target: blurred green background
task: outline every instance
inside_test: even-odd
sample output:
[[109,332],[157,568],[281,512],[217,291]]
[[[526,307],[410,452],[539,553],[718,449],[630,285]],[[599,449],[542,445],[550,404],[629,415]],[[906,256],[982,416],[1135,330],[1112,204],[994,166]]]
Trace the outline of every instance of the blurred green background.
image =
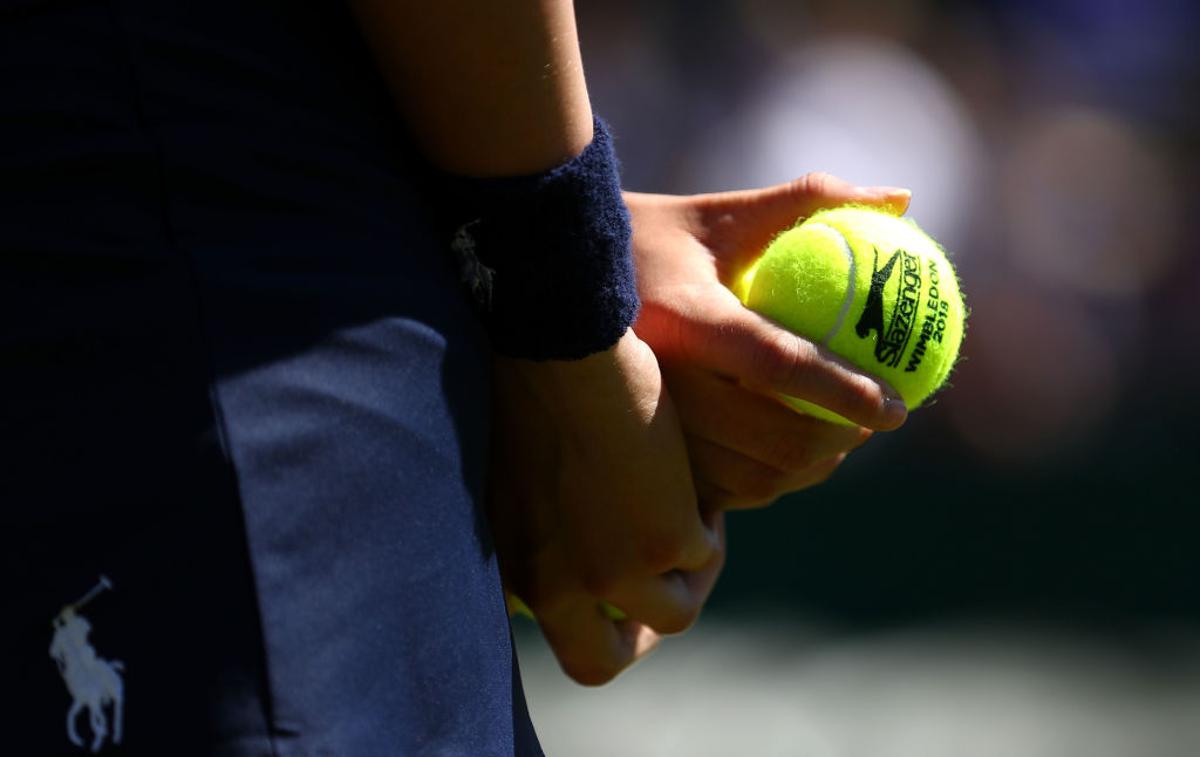
[[1196,160],[1200,120],[1200,56],[1194,48],[1200,9],[1195,3],[1056,0],[1001,2],[810,2],[707,0],[647,3],[580,0],[578,10],[586,69],[596,109],[613,123],[629,189],[687,193],[766,185],[821,169],[862,184],[893,184],[913,188],[912,215],[951,250],[972,310],[963,360],[948,390],[897,434],[877,437],[822,487],[783,500],[770,511],[732,517],[730,563],[712,606],[773,602],[867,624],[982,610],[1195,618],[1200,610],[1200,516],[1197,512],[1200,312],[1200,195]]
[[[729,520],[729,565],[693,637],[668,641],[649,663],[598,693],[566,688],[527,627],[519,628],[534,717],[552,754],[1105,755],[1200,755],[1200,675],[1195,664],[1200,581],[1198,345],[1200,341],[1200,170],[1200,57],[1196,49],[1200,5],[1183,1],[1041,0],[950,2],[786,2],[782,0],[578,0],[586,72],[596,110],[612,123],[629,189],[689,193],[767,185],[821,169],[859,183],[908,186],[914,193],[910,214],[950,249],[972,311],[961,364],[948,391],[898,432],[872,439],[825,485]],[[602,712],[614,717],[613,751],[597,751],[583,724]],[[766,688],[785,714],[749,706]],[[779,676],[817,660],[827,676]],[[868,687],[855,672],[863,659],[882,671]],[[995,726],[1023,711],[1009,740]],[[654,739],[663,727],[704,739]],[[979,701],[978,725],[959,710]],[[859,720],[877,730],[856,740]]]

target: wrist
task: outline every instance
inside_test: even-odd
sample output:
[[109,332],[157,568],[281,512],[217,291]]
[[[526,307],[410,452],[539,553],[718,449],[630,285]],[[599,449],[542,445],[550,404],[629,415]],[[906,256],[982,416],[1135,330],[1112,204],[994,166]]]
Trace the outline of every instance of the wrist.
[[451,245],[462,279],[490,335],[494,349],[502,355],[537,360],[576,360],[614,345],[636,318],[639,305],[633,267],[629,213],[621,196],[618,167],[608,131],[597,118],[594,139],[579,156],[546,173],[486,180],[446,176],[447,207],[454,210],[450,225],[455,230]]
[[653,415],[655,403],[646,399],[658,397],[661,380],[656,359],[650,348],[629,328],[612,346],[579,359],[571,360],[531,360],[499,356],[495,359],[497,366],[539,398],[541,404],[555,407],[558,415],[564,419],[586,418],[610,423],[620,420],[611,416],[616,402],[628,412],[631,402],[636,416],[644,418]]

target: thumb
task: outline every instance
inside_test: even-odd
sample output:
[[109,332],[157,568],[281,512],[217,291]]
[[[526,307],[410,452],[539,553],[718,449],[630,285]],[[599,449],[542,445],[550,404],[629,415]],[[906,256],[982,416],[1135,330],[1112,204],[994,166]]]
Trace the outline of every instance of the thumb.
[[[736,268],[749,263],[778,233],[820,210],[853,203],[881,209],[899,216],[907,210],[911,196],[910,190],[896,187],[861,187],[826,173],[815,172],[786,183],[763,188],[703,195],[704,216],[711,221],[701,226],[722,237],[719,241],[711,238],[702,240],[724,253],[725,263]],[[730,239],[730,230],[735,230],[736,239]]]
[[862,187],[827,173],[813,172],[789,182],[763,188],[725,193],[731,203],[758,207],[765,216],[777,214],[774,220],[782,221],[782,225],[788,225],[819,210],[851,203],[866,205],[900,215],[906,212],[912,193],[904,188],[884,186]]

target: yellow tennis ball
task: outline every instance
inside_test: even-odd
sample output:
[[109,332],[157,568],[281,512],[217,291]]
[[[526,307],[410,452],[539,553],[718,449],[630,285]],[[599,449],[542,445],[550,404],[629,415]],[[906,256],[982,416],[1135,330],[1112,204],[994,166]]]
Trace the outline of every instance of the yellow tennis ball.
[[[918,407],[945,382],[957,358],[964,331],[966,313],[956,274],[940,246],[910,220],[865,207],[847,206],[819,212],[780,234],[739,278],[733,288],[743,304],[803,336],[830,349],[864,371],[885,380],[898,391],[910,410]],[[785,400],[807,413],[843,424],[849,421],[825,409],[792,397]]]

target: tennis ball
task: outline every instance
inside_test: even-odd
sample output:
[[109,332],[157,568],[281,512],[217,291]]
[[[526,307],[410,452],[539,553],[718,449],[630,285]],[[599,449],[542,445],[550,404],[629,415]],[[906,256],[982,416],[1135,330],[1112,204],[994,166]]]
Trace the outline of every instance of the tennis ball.
[[[938,244],[912,221],[870,208],[847,206],[819,212],[780,234],[732,286],[742,303],[790,330],[828,348],[865,372],[885,380],[899,392],[909,409],[916,409],[945,382],[957,358],[964,331],[966,312],[955,272]],[[799,410],[827,420],[848,424],[847,420],[823,408],[795,398],[784,399]]]

